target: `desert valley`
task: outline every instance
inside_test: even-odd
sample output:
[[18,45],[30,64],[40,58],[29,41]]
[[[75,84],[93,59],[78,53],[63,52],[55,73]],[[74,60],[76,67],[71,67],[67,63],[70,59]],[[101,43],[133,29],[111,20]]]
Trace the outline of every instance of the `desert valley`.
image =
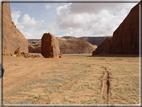
[[3,86],[3,93],[2,104],[6,106],[6,105],[19,104],[62,104],[92,104],[96,105],[102,104],[106,105],[125,104],[129,104],[140,105],[140,90],[139,51],[139,8],[140,2],[132,8],[127,16],[113,33],[113,36],[109,37],[108,36],[100,37],[82,37],[78,38],[70,36],[56,37],[51,33],[46,32],[43,34],[41,39],[26,39],[23,34],[19,31],[12,20],[11,16],[11,12],[9,3],[3,3],[3,51],[2,55],[3,59],[3,64],[4,73],[2,78]]

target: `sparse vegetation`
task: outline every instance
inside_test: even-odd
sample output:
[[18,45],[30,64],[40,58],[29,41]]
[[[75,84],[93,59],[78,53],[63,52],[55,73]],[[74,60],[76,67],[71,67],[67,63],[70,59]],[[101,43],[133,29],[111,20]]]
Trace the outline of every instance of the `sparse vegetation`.
[[[33,60],[29,58],[25,59],[15,58],[13,62],[8,61],[13,59],[13,57],[10,57],[11,59],[4,57],[4,69],[7,71],[4,76],[3,81],[4,81],[3,85],[4,85],[3,89],[4,93],[3,95],[4,99],[4,104],[99,104],[103,102],[107,102],[104,104],[139,104],[139,57],[120,57],[122,56],[116,57],[89,57],[92,55],[83,54],[75,55],[71,55],[64,54],[62,59],[55,58],[53,59],[48,59],[41,57]],[[104,93],[108,99],[101,99],[102,97],[103,77],[105,69],[109,72],[109,80],[110,82],[109,93]],[[13,63],[19,65],[11,66]],[[8,87],[16,87],[11,89]],[[16,80],[13,78],[17,78]],[[13,85],[6,85],[11,84]],[[11,73],[14,72],[14,76],[13,73]]]

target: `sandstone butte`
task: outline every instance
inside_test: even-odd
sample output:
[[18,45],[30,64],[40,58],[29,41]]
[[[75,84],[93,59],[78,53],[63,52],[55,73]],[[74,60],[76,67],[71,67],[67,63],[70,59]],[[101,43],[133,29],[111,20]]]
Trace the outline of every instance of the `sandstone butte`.
[[41,54],[46,58],[61,58],[61,56],[62,56],[60,52],[59,43],[56,37],[53,35],[49,33],[44,33],[41,40]]
[[10,53],[14,53],[14,51],[20,47],[20,51],[23,52],[29,53],[28,52],[28,42],[27,40],[21,32],[17,29],[15,25],[12,21],[11,14],[10,6],[9,3],[3,3],[3,52]]
[[113,33],[113,37],[111,38],[107,38],[98,46],[96,50],[92,52],[92,55],[99,54],[139,54],[139,5],[140,3],[137,4],[137,5],[133,7],[127,16],[119,26]]

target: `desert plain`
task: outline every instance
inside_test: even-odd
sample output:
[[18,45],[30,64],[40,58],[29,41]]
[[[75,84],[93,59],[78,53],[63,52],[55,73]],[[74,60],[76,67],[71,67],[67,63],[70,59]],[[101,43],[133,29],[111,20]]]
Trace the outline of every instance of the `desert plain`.
[[3,78],[3,104],[62,104],[139,104],[139,55],[115,55],[111,54],[107,55],[97,55],[93,56],[90,54],[63,54],[63,58],[43,58],[42,56],[37,58],[30,58],[7,56],[3,56],[3,67],[5,71]]

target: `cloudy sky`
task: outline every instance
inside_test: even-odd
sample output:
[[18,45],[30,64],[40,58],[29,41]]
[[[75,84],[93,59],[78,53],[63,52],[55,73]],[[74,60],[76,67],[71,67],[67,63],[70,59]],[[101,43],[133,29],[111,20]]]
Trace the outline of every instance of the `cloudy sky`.
[[52,3],[47,3],[43,2],[45,3],[10,3],[11,13],[12,19],[15,24],[17,27],[24,35],[27,39],[41,39],[42,35],[49,32],[52,34],[57,37],[68,36],[80,37],[83,36],[94,36],[92,37],[99,36],[112,36],[114,30],[117,28],[127,15],[132,7],[133,7],[138,3],[65,3],[58,3],[60,2]]

